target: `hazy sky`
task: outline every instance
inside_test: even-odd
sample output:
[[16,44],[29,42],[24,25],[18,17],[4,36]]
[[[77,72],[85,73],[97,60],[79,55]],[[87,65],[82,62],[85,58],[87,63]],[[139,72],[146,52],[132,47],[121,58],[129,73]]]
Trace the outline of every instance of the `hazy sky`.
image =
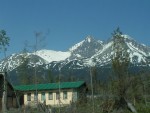
[[[7,53],[9,55],[13,53],[17,53],[23,50],[24,46],[24,42],[27,40],[31,46],[35,44],[35,32],[42,32],[44,36],[46,36],[45,42],[41,42],[47,46],[43,47],[47,49],[54,50],[67,51],[71,46],[79,42],[89,35],[93,36],[95,39],[105,41],[111,37],[111,33],[119,26],[122,32],[129,35],[133,38],[139,43],[143,43],[150,46],[150,0],[0,0],[0,30],[2,29],[6,30],[7,34],[10,38],[10,46]],[[2,57],[2,53],[0,53],[0,60]]]

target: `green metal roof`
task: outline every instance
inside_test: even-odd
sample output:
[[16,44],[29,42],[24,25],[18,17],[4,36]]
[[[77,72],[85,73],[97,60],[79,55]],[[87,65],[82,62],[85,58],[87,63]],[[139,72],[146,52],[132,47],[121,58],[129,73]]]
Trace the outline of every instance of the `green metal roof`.
[[[58,89],[59,87],[59,83],[50,83],[46,84],[38,84],[28,85],[24,85],[14,86],[15,91],[16,90],[23,91],[28,91],[37,90],[35,89],[40,90],[49,90]],[[78,81],[76,82],[61,82],[60,85],[61,90],[62,89],[77,88],[79,87],[85,83],[84,81]]]

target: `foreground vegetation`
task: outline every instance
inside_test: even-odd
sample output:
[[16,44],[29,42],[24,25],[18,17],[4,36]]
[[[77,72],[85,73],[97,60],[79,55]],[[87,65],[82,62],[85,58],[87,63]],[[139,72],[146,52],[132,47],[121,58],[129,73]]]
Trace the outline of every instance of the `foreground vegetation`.
[[[60,108],[55,108],[51,109],[51,112],[45,110],[45,111],[42,109],[29,107],[18,109],[11,109],[7,112],[10,113],[22,113],[20,112],[25,113],[130,113],[132,112],[128,109],[121,109],[113,111],[113,104],[114,102],[112,98],[110,97],[109,99],[108,97],[104,99],[100,98],[95,98],[94,101],[94,109],[91,101],[93,100],[89,99],[87,103],[81,103],[83,104],[75,103],[70,106],[64,107],[63,107],[59,109]],[[146,107],[145,103],[136,103],[135,107],[137,111],[137,113],[150,113],[150,105],[147,105]]]

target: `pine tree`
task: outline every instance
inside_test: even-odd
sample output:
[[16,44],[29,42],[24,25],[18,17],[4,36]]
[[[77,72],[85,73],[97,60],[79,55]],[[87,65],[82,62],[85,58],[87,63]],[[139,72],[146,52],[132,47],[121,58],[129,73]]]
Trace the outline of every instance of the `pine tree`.
[[113,42],[114,40],[113,46],[114,54],[112,58],[112,66],[115,77],[114,78],[115,82],[115,86],[113,86],[115,91],[115,95],[120,99],[116,101],[116,108],[124,108],[125,106],[126,101],[125,99],[127,95],[126,94],[128,89],[130,85],[130,82],[128,74],[128,70],[130,61],[129,54],[127,50],[127,44],[126,46],[124,38],[122,34],[122,33],[119,28],[117,28],[112,35],[113,37]]

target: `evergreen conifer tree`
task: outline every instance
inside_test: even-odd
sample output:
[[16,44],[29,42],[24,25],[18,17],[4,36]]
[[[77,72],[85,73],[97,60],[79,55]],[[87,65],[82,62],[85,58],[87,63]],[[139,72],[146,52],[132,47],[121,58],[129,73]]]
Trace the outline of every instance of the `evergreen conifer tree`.
[[127,50],[127,46],[125,42],[124,35],[123,37],[122,33],[119,28],[117,28],[112,35],[113,37],[113,43],[114,41],[113,46],[114,54],[112,58],[112,66],[115,77],[114,75],[114,79],[116,82],[114,90],[115,90],[115,95],[120,99],[115,102],[116,103],[116,107],[114,108],[124,108],[126,103],[126,95],[128,87],[129,89],[130,81],[128,75],[128,70],[130,61],[129,54]]

